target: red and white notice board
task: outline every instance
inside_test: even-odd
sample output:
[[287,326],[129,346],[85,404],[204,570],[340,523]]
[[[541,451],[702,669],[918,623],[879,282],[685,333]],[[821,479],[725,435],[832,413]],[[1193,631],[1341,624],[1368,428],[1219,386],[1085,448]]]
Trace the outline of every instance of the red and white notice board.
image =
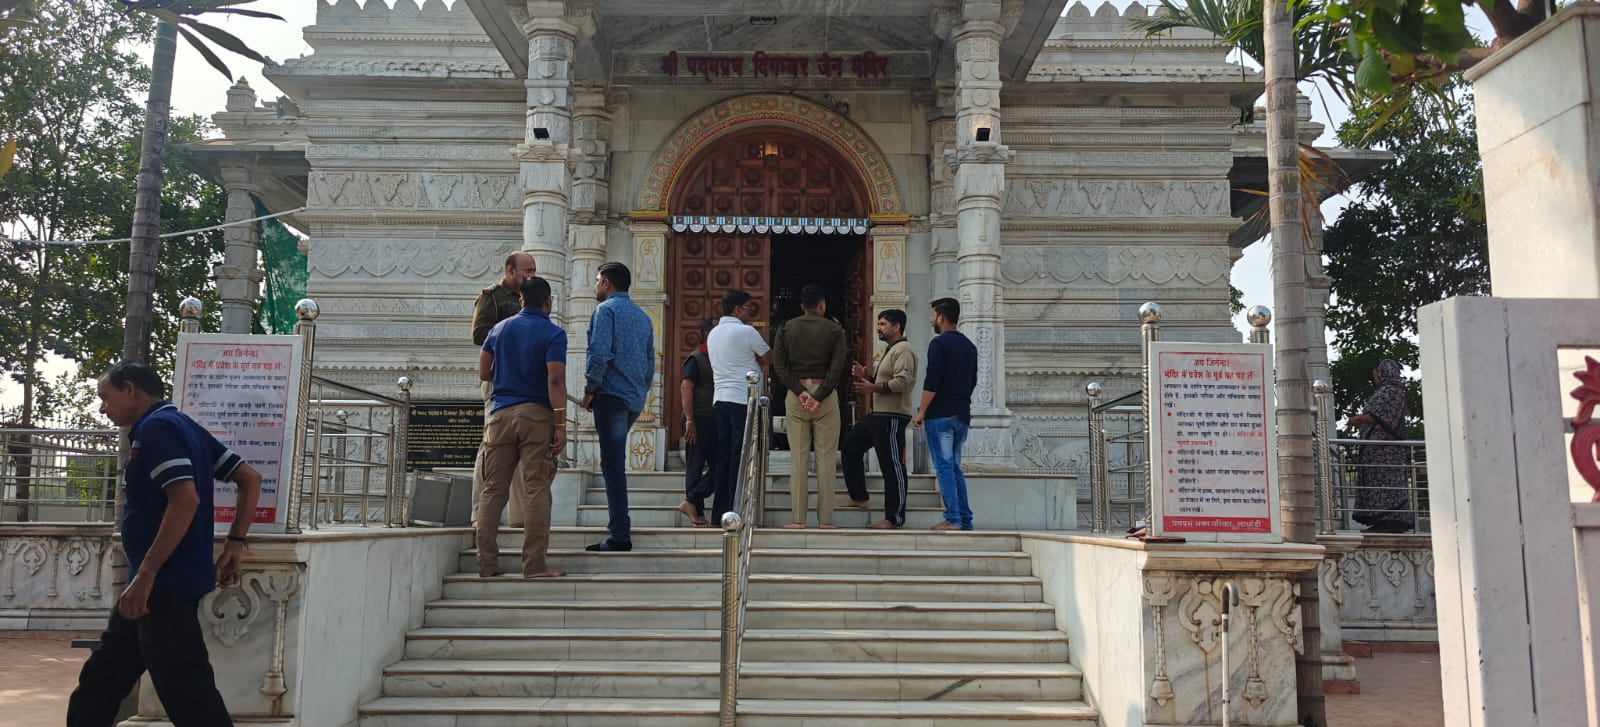
[[1181,342],[1152,342],[1149,349],[1150,463],[1152,495],[1150,529],[1152,535],[1179,536],[1191,541],[1281,542],[1279,490],[1276,473],[1272,346],[1264,344],[1224,344]]

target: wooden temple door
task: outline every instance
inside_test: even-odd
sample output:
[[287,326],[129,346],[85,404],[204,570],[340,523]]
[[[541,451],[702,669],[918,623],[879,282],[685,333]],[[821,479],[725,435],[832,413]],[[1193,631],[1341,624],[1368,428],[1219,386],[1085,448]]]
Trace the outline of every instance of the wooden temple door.
[[[708,143],[686,163],[673,183],[668,207],[674,219],[667,260],[668,294],[663,352],[667,359],[664,387],[669,450],[680,449],[682,405],[678,391],[682,361],[700,345],[700,320],[721,317],[721,298],[731,288],[750,292],[759,309],[755,325],[770,342],[772,333],[768,325],[774,312],[772,223],[781,220],[793,225],[805,220],[862,219],[868,215],[864,185],[858,174],[829,145],[806,133],[783,127],[756,127],[727,134]],[[855,276],[854,290],[839,291],[866,302],[870,295],[869,276]],[[835,270],[845,270],[852,258],[834,260]],[[862,333],[870,334],[870,320]],[[858,231],[855,239],[867,244]],[[851,330],[853,344],[859,333]]]

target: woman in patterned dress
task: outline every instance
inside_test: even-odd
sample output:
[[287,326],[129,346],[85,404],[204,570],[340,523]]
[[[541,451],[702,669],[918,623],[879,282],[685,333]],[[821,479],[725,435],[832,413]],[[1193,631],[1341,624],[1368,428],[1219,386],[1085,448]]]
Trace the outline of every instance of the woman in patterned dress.
[[[1408,448],[1400,446],[1361,446],[1356,457],[1358,467],[1354,520],[1368,526],[1364,533],[1404,533],[1415,526],[1408,493],[1406,467],[1410,465]],[[1386,358],[1374,369],[1372,377],[1378,386],[1365,403],[1361,413],[1348,419],[1348,425],[1359,429],[1361,440],[1403,440],[1407,408],[1401,364]]]

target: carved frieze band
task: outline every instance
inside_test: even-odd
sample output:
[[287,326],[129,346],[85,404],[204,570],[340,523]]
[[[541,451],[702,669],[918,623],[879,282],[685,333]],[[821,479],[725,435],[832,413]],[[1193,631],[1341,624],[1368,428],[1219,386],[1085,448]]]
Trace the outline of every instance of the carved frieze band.
[[395,171],[364,171],[342,172],[325,171],[311,173],[306,197],[311,208],[398,209],[520,209],[523,203],[517,174],[399,172]]
[[502,268],[504,256],[516,247],[515,243],[464,240],[335,238],[316,240],[311,248],[307,266],[313,273],[325,277],[356,276],[385,277],[395,274],[426,278],[441,274],[471,279],[491,277]]
[[1007,246],[1001,265],[1002,280],[1014,284],[1037,283],[1071,283],[1079,281],[1093,281],[1109,285],[1117,285],[1129,281],[1141,281],[1161,286],[1176,281],[1206,286],[1226,281],[1231,265],[1228,247],[1164,246],[1132,246],[1120,247],[1077,245],[1054,246]]
[[5,537],[0,546],[0,571],[5,576],[0,582],[0,607],[11,608],[99,609],[109,607],[112,594],[108,591],[109,559],[113,552],[110,537],[80,536]]
[[1229,185],[1226,179],[1208,180],[1133,180],[1017,179],[1008,184],[1003,209],[1008,214],[1026,215],[1090,217],[1227,217],[1230,213]]
[[1437,621],[1434,585],[1434,561],[1432,551],[1424,547],[1412,548],[1375,548],[1365,546],[1342,557],[1337,565],[1343,588],[1339,594],[1341,620],[1345,622],[1382,622],[1402,626],[1429,627]]

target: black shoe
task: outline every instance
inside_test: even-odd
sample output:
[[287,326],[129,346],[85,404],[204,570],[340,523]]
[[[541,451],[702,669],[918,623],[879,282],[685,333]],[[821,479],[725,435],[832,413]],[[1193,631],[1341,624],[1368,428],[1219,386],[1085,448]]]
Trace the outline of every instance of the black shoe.
[[607,540],[586,547],[585,550],[592,552],[627,552],[632,550],[632,546],[631,542],[618,543]]

